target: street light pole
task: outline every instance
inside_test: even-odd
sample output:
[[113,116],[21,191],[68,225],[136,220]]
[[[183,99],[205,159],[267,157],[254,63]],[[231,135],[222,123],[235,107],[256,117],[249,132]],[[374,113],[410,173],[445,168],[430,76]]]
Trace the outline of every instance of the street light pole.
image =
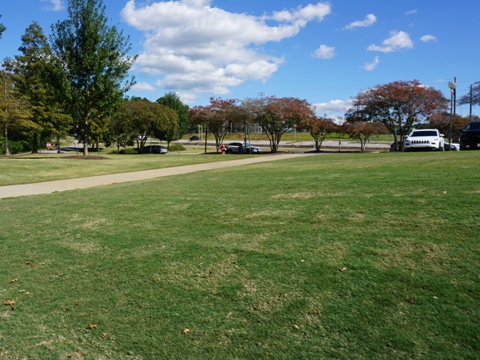
[[[454,77],[454,81],[448,83],[448,87],[449,87],[451,91],[450,112],[450,121],[449,140],[449,145],[448,150],[451,150],[452,136],[452,122],[454,115],[455,117],[456,109],[456,77]],[[453,111],[453,116],[452,113],[452,109]]]

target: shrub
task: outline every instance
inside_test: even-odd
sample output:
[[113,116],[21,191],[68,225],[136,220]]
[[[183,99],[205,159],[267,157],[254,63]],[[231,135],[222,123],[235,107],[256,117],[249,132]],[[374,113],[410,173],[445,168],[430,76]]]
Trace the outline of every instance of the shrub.
[[180,144],[176,143],[172,143],[174,142],[170,143],[169,149],[167,150],[172,151],[182,151],[186,150],[184,146]]
[[118,150],[113,150],[109,151],[109,154],[136,154],[138,153],[136,148],[126,148]]
[[[19,141],[13,141],[9,140],[8,142],[9,148],[9,153],[12,154],[16,154],[29,151],[31,150],[30,144],[26,141],[23,140]],[[4,140],[0,141],[0,154],[4,155],[5,151]]]

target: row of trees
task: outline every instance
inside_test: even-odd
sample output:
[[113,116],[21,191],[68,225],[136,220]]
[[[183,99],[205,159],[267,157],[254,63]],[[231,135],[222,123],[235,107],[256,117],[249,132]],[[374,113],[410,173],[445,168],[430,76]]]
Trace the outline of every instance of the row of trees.
[[118,148],[131,145],[136,141],[140,152],[150,136],[158,139],[167,141],[168,144],[179,136],[180,128],[180,124],[186,126],[188,107],[181,102],[177,95],[172,92],[154,102],[144,99],[135,98],[131,99],[112,116],[108,128],[108,132],[104,138],[105,145],[115,144]]
[[[130,48],[129,40],[116,27],[108,25],[103,0],[68,0],[68,19],[52,24],[50,40],[45,36],[41,27],[36,22],[29,26],[22,38],[22,45],[19,49],[20,54],[13,59],[4,59],[2,75],[4,99],[0,121],[4,130],[5,153],[9,154],[8,143],[8,133],[10,129],[32,136],[32,150],[37,151],[39,139],[46,137],[58,137],[73,127],[85,145],[95,138],[98,140],[107,127],[110,117],[124,104],[124,95],[134,83],[134,78],[129,78],[128,73],[137,57],[128,55]],[[84,155],[88,155],[88,146],[84,146]]]
[[193,124],[201,124],[215,136],[217,151],[229,130],[236,125],[259,124],[270,141],[271,152],[276,152],[281,138],[285,132],[293,128],[308,131],[314,140],[318,152],[323,142],[331,133],[342,133],[360,141],[363,152],[367,142],[373,135],[392,134],[399,151],[403,151],[404,137],[415,127],[435,127],[447,135],[450,130],[450,120],[452,120],[452,133],[464,128],[469,119],[456,116],[452,118],[447,112],[448,101],[439,90],[422,85],[417,79],[412,81],[398,81],[379,86],[360,93],[354,98],[352,106],[345,115],[345,122],[340,125],[328,118],[316,116],[313,108],[307,101],[294,98],[261,97],[248,99],[241,101],[235,99],[225,100],[212,98],[208,106],[198,106],[191,109],[190,117]]
[[[5,153],[9,153],[8,136],[27,138],[34,153],[45,139],[58,138],[69,131],[75,132],[84,144],[84,156],[88,155],[88,144],[103,142],[121,147],[137,141],[140,149],[151,136],[170,142],[184,135],[191,126],[201,125],[215,137],[217,152],[227,133],[236,127],[258,124],[269,139],[271,151],[276,152],[282,136],[291,129],[302,129],[311,133],[318,151],[326,137],[333,132],[343,132],[360,141],[364,151],[366,142],[372,135],[387,132],[393,134],[396,143],[402,146],[404,137],[413,127],[429,124],[438,128],[446,134],[450,131],[448,125],[452,120],[454,133],[465,126],[466,118],[457,117],[451,118],[447,112],[448,101],[440,91],[423,85],[418,81],[398,81],[378,86],[360,93],[353,99],[353,105],[345,115],[345,122],[340,129],[331,118],[317,116],[312,106],[305,100],[289,97],[262,96],[243,100],[211,98],[209,105],[190,108],[171,92],[154,102],[138,98],[126,99],[125,94],[135,82],[128,74],[137,56],[129,56],[130,42],[115,26],[108,26],[103,0],[68,0],[68,18],[52,25],[50,39],[46,37],[38,24],[34,23],[26,29],[18,55],[13,59],[5,59],[1,76],[0,122],[4,139]],[[476,82],[471,96],[461,97],[460,102],[480,105],[480,82]],[[0,23],[0,37],[5,28]]]

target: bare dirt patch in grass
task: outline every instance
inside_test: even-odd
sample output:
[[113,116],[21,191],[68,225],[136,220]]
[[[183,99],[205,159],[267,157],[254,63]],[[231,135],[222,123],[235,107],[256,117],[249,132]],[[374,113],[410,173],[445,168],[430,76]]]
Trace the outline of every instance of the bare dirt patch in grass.
[[312,251],[312,255],[314,256],[316,261],[322,264],[329,266],[336,266],[340,267],[344,262],[344,258],[349,254],[349,250],[348,246],[340,242],[334,242],[332,243],[328,243],[318,247]]
[[413,238],[397,238],[383,241],[383,248],[376,250],[380,258],[377,263],[377,267],[382,269],[397,268],[413,271],[418,270],[419,266],[423,271],[427,270],[435,272],[443,272],[445,267],[445,263],[449,262],[450,258],[448,254],[449,244],[445,243],[440,244],[436,244],[432,242],[422,243]]

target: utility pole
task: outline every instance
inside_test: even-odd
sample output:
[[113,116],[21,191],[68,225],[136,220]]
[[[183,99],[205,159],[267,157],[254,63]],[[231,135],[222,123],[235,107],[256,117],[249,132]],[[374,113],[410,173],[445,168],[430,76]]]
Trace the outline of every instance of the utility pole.
[[7,100],[7,90],[6,75],[7,74],[3,73],[4,93],[5,116],[4,121],[4,137],[5,155],[10,155],[9,151],[8,140],[8,122],[7,117],[8,119]]
[[470,85],[470,108],[469,117],[469,121],[472,122],[472,115],[473,99],[473,85]]
[[[450,88],[451,92],[450,116],[450,128],[448,136],[449,136],[449,143],[448,150],[451,150],[452,136],[453,135],[452,130],[452,120],[456,113],[456,77],[454,77],[454,81],[448,83],[448,87]],[[453,110],[453,116],[452,113],[452,108]]]

